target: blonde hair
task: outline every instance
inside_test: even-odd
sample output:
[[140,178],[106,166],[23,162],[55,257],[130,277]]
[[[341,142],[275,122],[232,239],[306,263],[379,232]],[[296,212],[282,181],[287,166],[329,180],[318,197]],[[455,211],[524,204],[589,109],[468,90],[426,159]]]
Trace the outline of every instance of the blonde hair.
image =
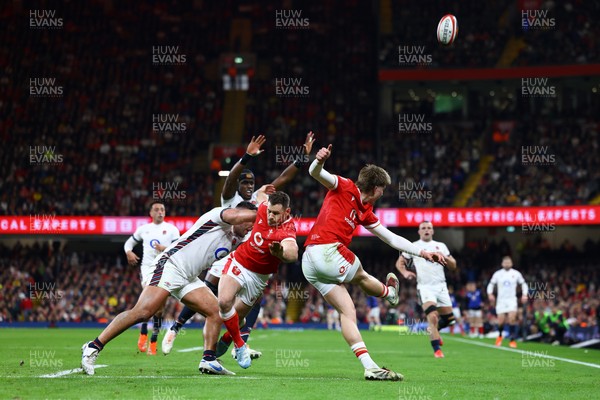
[[391,184],[391,179],[388,173],[382,168],[372,164],[368,164],[360,170],[358,178],[356,182],[356,186],[364,193],[369,193],[373,191],[376,186],[380,186],[385,187]]

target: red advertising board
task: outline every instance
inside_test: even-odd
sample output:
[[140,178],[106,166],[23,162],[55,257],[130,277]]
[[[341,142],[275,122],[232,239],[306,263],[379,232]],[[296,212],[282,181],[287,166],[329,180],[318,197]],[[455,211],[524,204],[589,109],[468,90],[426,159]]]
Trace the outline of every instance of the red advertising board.
[[[383,225],[390,227],[413,227],[423,221],[429,221],[439,227],[476,227],[513,226],[532,223],[562,225],[600,225],[600,206],[553,206],[551,207],[513,207],[491,208],[382,208],[375,211]],[[130,235],[139,226],[151,221],[148,217],[119,217],[107,216],[103,217],[77,216],[57,216],[40,214],[28,216],[0,216],[0,235],[24,234],[39,235]],[[196,217],[175,217],[164,219],[175,225],[182,233],[191,227],[196,220]],[[306,236],[314,223],[315,218],[294,218],[299,236]],[[361,236],[368,236],[369,232],[361,227],[354,234]]]

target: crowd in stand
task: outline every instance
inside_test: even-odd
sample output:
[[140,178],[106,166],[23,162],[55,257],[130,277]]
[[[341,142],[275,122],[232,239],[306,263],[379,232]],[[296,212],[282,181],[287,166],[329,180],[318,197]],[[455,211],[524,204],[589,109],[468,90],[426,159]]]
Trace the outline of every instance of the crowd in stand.
[[[228,26],[209,23],[224,12],[212,2],[203,2],[188,6],[162,2],[151,5],[139,3],[120,10],[103,9],[103,2],[75,3],[53,11],[63,20],[63,29],[31,29],[28,23],[29,10],[6,6],[1,17],[0,39],[4,44],[0,60],[3,72],[1,79],[0,138],[11,145],[0,148],[0,160],[4,173],[1,179],[0,214],[55,213],[59,215],[144,215],[155,184],[162,182],[177,182],[186,196],[171,207],[171,214],[196,214],[212,205],[213,178],[197,172],[198,155],[206,153],[210,143],[218,138],[222,114],[223,93],[217,83],[206,78],[207,62],[216,59],[228,35]],[[60,95],[53,97],[30,96],[30,79],[55,78],[54,86],[62,88]],[[159,114],[174,117],[182,124],[168,133],[153,125]],[[185,62],[161,63],[154,56],[162,51],[174,51]],[[32,162],[30,156],[38,147],[49,161]]]
[[[389,171],[393,182],[379,206],[450,206],[483,154],[489,151],[496,159],[469,204],[482,206],[586,203],[598,193],[598,166],[594,155],[598,146],[597,127],[591,114],[582,119],[552,119],[562,111],[553,109],[528,121],[521,119],[527,104],[517,104],[500,113],[481,95],[469,104],[468,118],[447,119],[426,115],[435,123],[431,134],[401,134],[386,120],[377,128],[377,17],[367,4],[351,0],[340,7],[330,1],[305,5],[287,4],[307,19],[306,30],[277,27],[278,7],[249,2],[237,7],[231,1],[182,4],[164,1],[124,9],[95,0],[85,6],[79,4],[55,10],[65,23],[62,29],[32,29],[26,22],[29,11],[15,4],[2,8],[0,39],[7,45],[0,49],[0,94],[0,138],[12,145],[0,148],[0,164],[5,172],[0,179],[0,215],[56,214],[61,215],[145,215],[158,185],[176,184],[179,198],[166,204],[170,215],[199,215],[213,206],[217,175],[205,172],[209,145],[219,141],[224,94],[216,65],[220,53],[239,49],[230,39],[230,23],[214,23],[240,17],[251,20],[250,52],[256,54],[256,63],[247,97],[244,141],[261,132],[267,136],[266,152],[253,162],[258,185],[271,181],[290,163],[277,156],[284,146],[300,147],[308,130],[316,132],[316,148],[333,143],[333,154],[326,167],[331,172],[353,178],[364,163],[379,163]],[[519,15],[513,3],[496,2],[455,4],[464,36],[450,49],[437,47],[427,24],[401,24],[404,19],[429,21],[445,11],[412,3],[393,3],[394,37],[380,45],[380,59],[394,58],[398,39],[417,45],[423,43],[440,67],[488,67],[495,64],[509,34],[521,35],[531,44],[516,60],[516,64],[560,63],[567,57],[551,57],[557,51],[570,50],[576,62],[595,62],[597,55],[596,25],[587,21],[597,5],[579,0],[549,6],[549,17],[556,18],[556,30],[513,30]],[[294,215],[316,216],[325,190],[308,175],[305,167],[285,189],[293,198]],[[510,142],[485,148],[491,117],[518,120]],[[547,145],[556,157],[554,166],[523,165],[520,161],[522,145]],[[54,78],[63,91],[59,97],[32,97],[27,85],[35,78]],[[165,65],[154,62],[153,49],[176,46],[186,62]],[[277,79],[300,79],[307,92],[301,96],[285,96],[277,91]],[[176,117],[186,130],[170,132],[154,130],[153,121],[158,115]],[[405,189],[404,199],[396,185],[412,187],[416,184],[425,188],[419,197]],[[31,154],[55,157],[55,162],[32,162]],[[538,45],[556,37],[564,46]],[[532,182],[543,182],[543,190],[532,189]],[[560,94],[563,107],[568,103],[566,95]]]
[[600,148],[599,127],[597,122],[587,118],[563,118],[555,120],[546,120],[540,117],[517,123],[508,143],[498,143],[493,152],[494,161],[470,201],[470,205],[477,206],[493,205],[498,206],[516,206],[585,204],[600,192],[600,164],[596,157],[589,157],[590,152],[595,152]]

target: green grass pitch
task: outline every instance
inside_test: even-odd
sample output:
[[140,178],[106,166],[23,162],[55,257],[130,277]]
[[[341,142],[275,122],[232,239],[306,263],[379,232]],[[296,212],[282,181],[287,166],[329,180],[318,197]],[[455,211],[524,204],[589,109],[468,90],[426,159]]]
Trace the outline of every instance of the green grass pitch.
[[533,343],[520,343],[518,350],[494,348],[492,339],[467,339],[445,335],[444,352],[447,358],[435,360],[426,335],[401,335],[391,332],[363,332],[364,339],[376,363],[404,374],[404,382],[373,382],[364,380],[362,367],[338,332],[318,330],[295,331],[255,330],[251,337],[251,347],[263,351],[263,358],[254,361],[250,369],[242,370],[229,354],[221,358],[225,366],[235,372],[237,376],[207,376],[197,372],[202,350],[188,350],[202,345],[201,330],[187,329],[177,340],[171,354],[151,357],[137,352],[137,331],[130,329],[108,345],[98,358],[97,365],[108,365],[97,369],[95,376],[86,376],[79,372],[57,377],[40,377],[79,368],[81,344],[99,335],[99,329],[0,329],[0,399],[150,399],[154,400],[229,399],[386,399],[409,400],[458,399],[578,399],[597,398],[600,379],[600,351],[577,349]]

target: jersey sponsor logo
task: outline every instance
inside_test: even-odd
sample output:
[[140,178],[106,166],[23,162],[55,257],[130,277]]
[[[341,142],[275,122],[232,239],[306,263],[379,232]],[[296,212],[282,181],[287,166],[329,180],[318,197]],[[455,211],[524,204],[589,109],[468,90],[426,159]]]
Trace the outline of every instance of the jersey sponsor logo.
[[216,260],[219,260],[223,258],[229,254],[229,249],[224,247],[219,247],[221,248],[216,249],[214,255]]
[[157,239],[152,239],[151,241],[150,239],[149,245],[150,243],[150,247],[154,249],[156,246],[156,245],[160,244],[160,241]]
[[256,232],[253,237],[253,238],[255,242],[258,246],[262,246],[263,242],[264,244],[264,239],[263,239],[261,234],[260,232]]

